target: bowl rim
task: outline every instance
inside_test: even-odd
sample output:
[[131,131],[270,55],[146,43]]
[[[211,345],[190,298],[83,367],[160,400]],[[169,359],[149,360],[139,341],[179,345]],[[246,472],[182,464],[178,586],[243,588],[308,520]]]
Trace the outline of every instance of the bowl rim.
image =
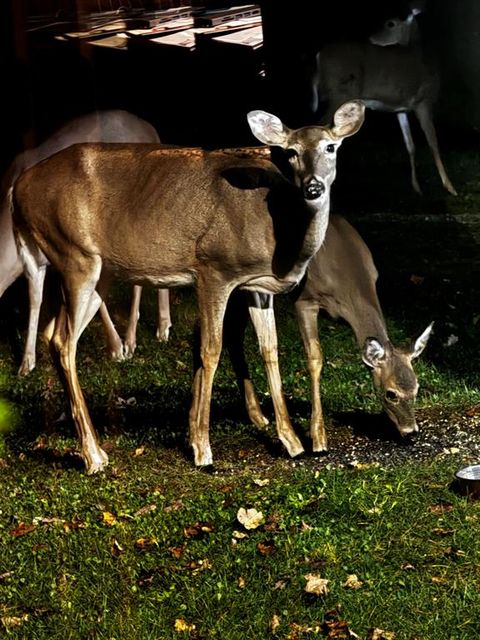
[[[476,463],[478,464],[473,464],[465,466],[455,472],[455,477],[461,480],[469,482],[480,482],[480,463]],[[475,469],[477,473],[477,477],[473,477],[468,475],[468,471],[474,469]]]

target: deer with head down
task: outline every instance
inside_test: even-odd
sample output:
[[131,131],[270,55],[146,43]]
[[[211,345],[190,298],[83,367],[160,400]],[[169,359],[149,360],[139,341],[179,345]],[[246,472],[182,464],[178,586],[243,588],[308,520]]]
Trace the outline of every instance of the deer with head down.
[[[229,297],[235,288],[271,294],[281,293],[295,286],[302,278],[310,260],[321,245],[328,222],[331,186],[335,177],[337,150],[344,138],[357,132],[364,120],[364,105],[354,101],[341,106],[335,113],[332,126],[289,129],[277,117],[262,111],[249,112],[248,119],[253,134],[263,143],[280,148],[288,157],[290,176],[284,176],[270,160],[232,153],[136,144],[114,145],[90,144],[74,145],[27,171],[16,181],[12,196],[13,218],[17,244],[25,268],[35,273],[46,258],[60,274],[64,298],[51,339],[52,351],[64,379],[87,473],[99,472],[108,462],[107,454],[101,448],[80,387],[76,367],[77,341],[103,301],[112,274],[118,274],[136,284],[149,284],[157,287],[196,286],[201,328],[200,362],[193,379],[193,395],[189,417],[189,436],[196,466],[213,464],[209,436],[210,405],[213,380],[221,350],[223,317]],[[281,387],[272,392],[276,409],[277,434],[291,456],[299,455],[304,449],[290,422]],[[260,309],[251,317],[256,328],[263,324],[275,335],[273,310]],[[266,361],[268,377],[278,376],[278,360]]]
[[315,70],[312,75],[312,111],[318,119],[323,114],[327,122],[339,104],[352,99],[362,100],[368,109],[396,113],[410,161],[411,181],[414,191],[421,193],[416,173],[415,158],[415,148],[408,118],[410,112],[415,113],[430,148],[444,188],[453,195],[458,195],[448,176],[441,157],[433,117],[433,106],[438,96],[440,83],[437,65],[432,55],[425,50],[416,18],[424,9],[425,0],[415,0],[409,3],[409,12],[405,18],[395,17],[388,19],[380,30],[372,34],[367,42],[360,41],[327,43],[316,54]]
[[[375,387],[379,391],[384,409],[402,437],[418,431],[414,409],[419,386],[411,361],[418,357],[425,347],[432,330],[432,323],[409,347],[401,348],[394,345],[388,335],[385,321],[376,290],[377,271],[370,251],[356,230],[342,216],[332,215],[322,245],[310,262],[304,279],[294,292],[296,315],[304,345],[311,382],[312,410],[310,432],[314,452],[327,451],[327,439],[321,401],[320,382],[323,360],[317,322],[319,311],[324,309],[331,317],[344,319],[352,328],[361,352],[363,361],[371,370]],[[236,301],[232,298],[233,307],[226,314],[225,341],[240,388],[244,394],[247,411],[253,423],[260,427],[269,422],[263,414],[251,381],[243,350],[243,338],[248,318],[243,300]],[[263,304],[273,304],[272,297]]]
[[[3,178],[0,195],[0,298],[13,282],[24,273],[23,265],[16,247],[12,225],[12,219],[8,196],[9,191],[22,172],[59,151],[79,142],[103,142],[110,143],[143,142],[160,143],[159,137],[154,127],[144,120],[131,113],[121,110],[107,110],[89,114],[73,119],[64,125],[37,147],[23,152],[17,155]],[[22,362],[19,369],[19,375],[27,375],[36,365],[36,340],[47,263],[33,273],[28,270],[24,271],[28,281],[29,307],[29,319],[26,342]],[[135,349],[135,335],[139,312],[140,288],[135,286],[124,346],[104,304],[100,305],[100,312],[107,340],[108,350],[112,358],[119,360],[132,355]],[[167,340],[171,323],[168,290],[159,289],[158,296],[159,322],[157,332],[158,340]]]

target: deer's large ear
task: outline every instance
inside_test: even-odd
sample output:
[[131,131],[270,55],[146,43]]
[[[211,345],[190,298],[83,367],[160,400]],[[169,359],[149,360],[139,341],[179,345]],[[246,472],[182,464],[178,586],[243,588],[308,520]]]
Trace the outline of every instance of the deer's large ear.
[[334,115],[334,125],[331,132],[338,138],[342,138],[350,136],[356,133],[360,128],[364,122],[365,108],[364,103],[358,100],[345,103],[337,109]]
[[258,110],[248,112],[247,117],[250,128],[254,136],[261,142],[270,146],[279,146],[285,148],[287,145],[287,141],[290,130],[284,125],[278,117],[264,111]]
[[385,358],[386,351],[384,346],[380,342],[374,338],[366,338],[362,354],[362,359],[365,364],[371,368],[375,368],[381,365]]
[[419,337],[418,337],[413,346],[411,356],[412,359],[416,358],[422,353],[426,346],[431,335],[434,323],[432,322]]

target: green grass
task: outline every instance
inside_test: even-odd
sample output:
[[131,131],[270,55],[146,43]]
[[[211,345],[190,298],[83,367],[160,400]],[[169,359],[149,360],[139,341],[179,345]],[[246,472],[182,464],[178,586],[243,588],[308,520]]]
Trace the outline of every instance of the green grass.
[[[185,442],[191,379],[190,336],[195,307],[190,293],[174,295],[174,329],[169,345],[157,345],[153,337],[153,295],[146,295],[135,359],[125,363],[107,362],[100,325],[95,321],[80,342],[79,359],[80,377],[94,419],[112,461],[104,475],[87,478],[75,453],[76,441],[69,421],[54,422],[65,409],[64,396],[43,345],[39,345],[39,367],[25,379],[16,378],[16,350],[7,339],[0,343],[3,397],[16,409],[17,427],[3,435],[0,474],[0,629],[12,638],[45,639],[168,640],[181,637],[229,640],[298,639],[326,635],[325,619],[342,620],[363,640],[372,627],[396,633],[397,640],[471,640],[480,634],[479,524],[480,505],[453,494],[449,488],[459,458],[447,457],[390,467],[340,468],[310,457],[295,463],[268,444],[277,441],[271,426],[264,434],[247,424],[227,358],[223,359],[216,379],[211,435],[217,471],[213,476],[195,469]],[[348,326],[321,318],[326,364],[322,389],[326,415],[343,411],[378,412],[381,408]],[[422,387],[418,407],[440,406],[457,410],[480,401],[469,367],[449,366],[449,355],[436,348],[434,340],[417,367]],[[307,429],[309,382],[293,313],[287,299],[278,299],[281,358],[286,393],[299,427]],[[252,334],[248,334],[247,351],[255,383],[268,408],[266,379]],[[264,525],[247,532],[236,519],[239,507],[254,507],[265,515]],[[305,593],[306,577],[311,572],[328,580],[328,594],[320,596]],[[363,585],[356,591],[343,586],[349,574],[356,574]],[[396,340],[408,339],[398,321],[389,327]],[[121,327],[124,301],[121,295],[112,304]]]

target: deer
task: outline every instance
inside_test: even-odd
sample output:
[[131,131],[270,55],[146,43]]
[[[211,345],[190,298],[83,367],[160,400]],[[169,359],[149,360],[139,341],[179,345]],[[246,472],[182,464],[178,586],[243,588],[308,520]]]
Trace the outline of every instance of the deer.
[[[11,193],[12,213],[17,246],[25,269],[35,274],[47,260],[60,275],[63,299],[50,340],[51,354],[65,385],[87,475],[101,471],[108,465],[108,455],[101,447],[82,392],[76,366],[77,342],[104,299],[114,274],[134,284],[164,287],[195,286],[200,320],[200,360],[193,377],[189,424],[189,441],[196,467],[210,467],[213,463],[209,432],[212,386],[221,350],[224,313],[231,292],[237,288],[260,293],[278,294],[293,288],[303,277],[309,262],[323,241],[328,222],[331,186],[335,178],[337,151],[344,139],[356,133],[364,122],[364,104],[353,100],[338,108],[330,126],[309,126],[291,130],[277,116],[258,109],[246,114],[250,130],[259,142],[279,150],[286,163],[283,172],[269,159],[237,152],[175,148],[144,144],[80,144],[69,147],[23,173],[16,182]],[[281,386],[271,390],[275,408],[277,435],[292,458],[305,451],[291,424]],[[277,338],[272,308],[254,308],[251,316],[254,327],[271,342]],[[280,379],[277,358],[264,361],[269,379]]]
[[[24,273],[23,266],[15,242],[8,196],[8,192],[23,171],[63,149],[77,142],[143,142],[160,143],[157,132],[151,124],[133,114],[123,110],[105,110],[84,115],[69,121],[37,147],[18,154],[11,164],[2,181],[0,196],[0,298],[7,288]],[[18,371],[19,375],[27,375],[36,366],[36,342],[46,268],[36,271],[34,279],[30,271],[25,271],[28,282],[29,308],[29,318],[26,341],[22,361]],[[105,304],[100,305],[100,313],[104,327],[110,356],[115,360],[120,360],[133,355],[136,345],[136,328],[138,320],[141,290],[135,285],[124,345],[117,332]],[[168,289],[158,289],[158,314],[157,337],[160,341],[168,340],[171,323]]]
[[[323,244],[311,259],[304,278],[292,293],[296,316],[305,351],[311,383],[311,406],[310,434],[313,452],[324,452],[328,449],[326,432],[321,400],[320,386],[323,358],[317,323],[320,309],[334,318],[341,318],[349,324],[354,332],[363,362],[371,369],[374,385],[380,395],[384,410],[402,437],[418,432],[414,408],[419,386],[412,363],[425,349],[433,328],[432,322],[410,346],[397,347],[390,340],[376,288],[378,274],[370,250],[355,228],[340,215],[331,215]],[[268,420],[263,413],[251,381],[243,349],[244,336],[248,320],[244,297],[236,299],[232,296],[231,305],[225,317],[225,342],[250,420],[259,428],[268,425]],[[262,303],[273,305],[273,297],[269,295],[269,300]]]
[[416,17],[424,10],[424,1],[417,0],[409,5],[409,12],[405,19],[395,17],[388,19],[380,30],[370,35],[368,42],[337,42],[326,44],[317,52],[312,77],[312,93],[311,106],[314,116],[321,121],[322,104],[326,105],[325,116],[326,122],[338,106],[347,100],[356,99],[362,100],[368,109],[395,113],[400,126],[403,138],[409,157],[412,188],[419,194],[423,194],[417,178],[415,159],[415,147],[407,114],[414,112],[424,133],[444,188],[453,196],[457,193],[449,178],[441,157],[436,131],[433,120],[433,106],[438,96],[440,84],[438,71],[432,58],[425,50]]

